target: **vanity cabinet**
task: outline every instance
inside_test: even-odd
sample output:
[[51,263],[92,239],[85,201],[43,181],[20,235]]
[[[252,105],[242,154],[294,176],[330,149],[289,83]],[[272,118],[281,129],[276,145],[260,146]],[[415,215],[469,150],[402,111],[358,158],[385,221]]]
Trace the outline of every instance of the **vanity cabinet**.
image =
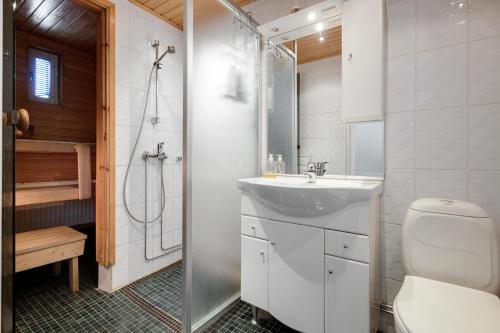
[[[318,180],[319,184],[293,186],[293,180],[283,179],[271,180],[259,178],[238,181],[241,193],[241,299],[269,313],[282,323],[298,331],[308,333],[375,333],[378,325],[380,302],[380,205],[381,183],[344,183],[337,180]],[[286,180],[288,186],[279,187]]]
[[242,215],[241,255],[241,299],[272,314],[275,318],[298,331],[311,333],[320,332],[346,332],[361,333],[370,332],[369,258],[369,236],[336,231],[284,222],[275,221]]
[[369,266],[368,264],[337,257],[326,255],[325,258],[325,332],[370,332],[370,305],[369,286],[368,282],[369,278]]

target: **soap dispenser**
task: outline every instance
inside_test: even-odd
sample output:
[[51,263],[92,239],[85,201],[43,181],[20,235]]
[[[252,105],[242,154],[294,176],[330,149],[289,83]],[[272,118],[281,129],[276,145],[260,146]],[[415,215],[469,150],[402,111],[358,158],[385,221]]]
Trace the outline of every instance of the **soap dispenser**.
[[278,174],[285,174],[286,172],[286,163],[283,159],[283,155],[277,155],[276,168]]
[[268,154],[268,160],[267,158],[266,168],[263,176],[266,178],[275,178],[276,176],[276,163],[275,163],[273,154]]

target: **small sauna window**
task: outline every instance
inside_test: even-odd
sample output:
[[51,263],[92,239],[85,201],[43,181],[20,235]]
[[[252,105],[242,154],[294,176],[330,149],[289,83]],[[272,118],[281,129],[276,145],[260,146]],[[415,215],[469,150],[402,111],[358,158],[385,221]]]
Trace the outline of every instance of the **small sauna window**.
[[59,55],[36,49],[30,48],[28,51],[28,73],[29,87],[28,91],[30,100],[43,103],[53,104],[57,104],[59,99]]

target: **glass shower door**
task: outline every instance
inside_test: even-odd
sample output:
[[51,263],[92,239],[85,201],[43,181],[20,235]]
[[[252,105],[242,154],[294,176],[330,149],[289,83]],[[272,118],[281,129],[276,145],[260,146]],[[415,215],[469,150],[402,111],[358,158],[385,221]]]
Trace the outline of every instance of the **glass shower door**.
[[2,83],[2,167],[2,182],[1,186],[2,194],[2,204],[1,245],[2,249],[1,280],[1,332],[13,332],[14,324],[14,304],[13,289],[14,269],[14,246],[15,190],[14,166],[15,160],[15,129],[13,123],[15,119],[12,119],[15,106],[14,96],[15,92],[14,85],[14,57],[15,53],[14,44],[14,30],[13,7],[12,1],[3,1],[3,49],[2,68],[3,72]]
[[192,256],[186,256],[186,260],[192,260],[192,295],[190,300],[192,328],[197,328],[239,297],[240,283],[240,192],[237,186],[237,179],[257,176],[258,166],[258,104],[259,42],[258,35],[247,18],[229,3],[222,0],[193,0],[193,25],[185,27],[189,37],[192,28],[192,80],[188,77],[188,85],[192,90],[188,94],[193,106],[187,108],[186,120],[187,124],[186,155],[187,170],[186,203],[188,209],[186,223],[191,230],[191,240],[186,242],[191,248]]

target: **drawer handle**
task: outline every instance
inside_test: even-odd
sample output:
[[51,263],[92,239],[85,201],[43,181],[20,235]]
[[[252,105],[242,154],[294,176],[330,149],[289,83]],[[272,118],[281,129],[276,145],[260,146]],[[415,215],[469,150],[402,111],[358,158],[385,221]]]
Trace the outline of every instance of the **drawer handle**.
[[334,270],[333,272],[333,269],[329,269],[328,273],[331,274],[333,274]]
[[348,243],[344,243],[343,246],[344,249],[348,249],[349,248],[349,244]]
[[254,224],[253,226],[252,224],[251,229],[255,230],[256,228]]

